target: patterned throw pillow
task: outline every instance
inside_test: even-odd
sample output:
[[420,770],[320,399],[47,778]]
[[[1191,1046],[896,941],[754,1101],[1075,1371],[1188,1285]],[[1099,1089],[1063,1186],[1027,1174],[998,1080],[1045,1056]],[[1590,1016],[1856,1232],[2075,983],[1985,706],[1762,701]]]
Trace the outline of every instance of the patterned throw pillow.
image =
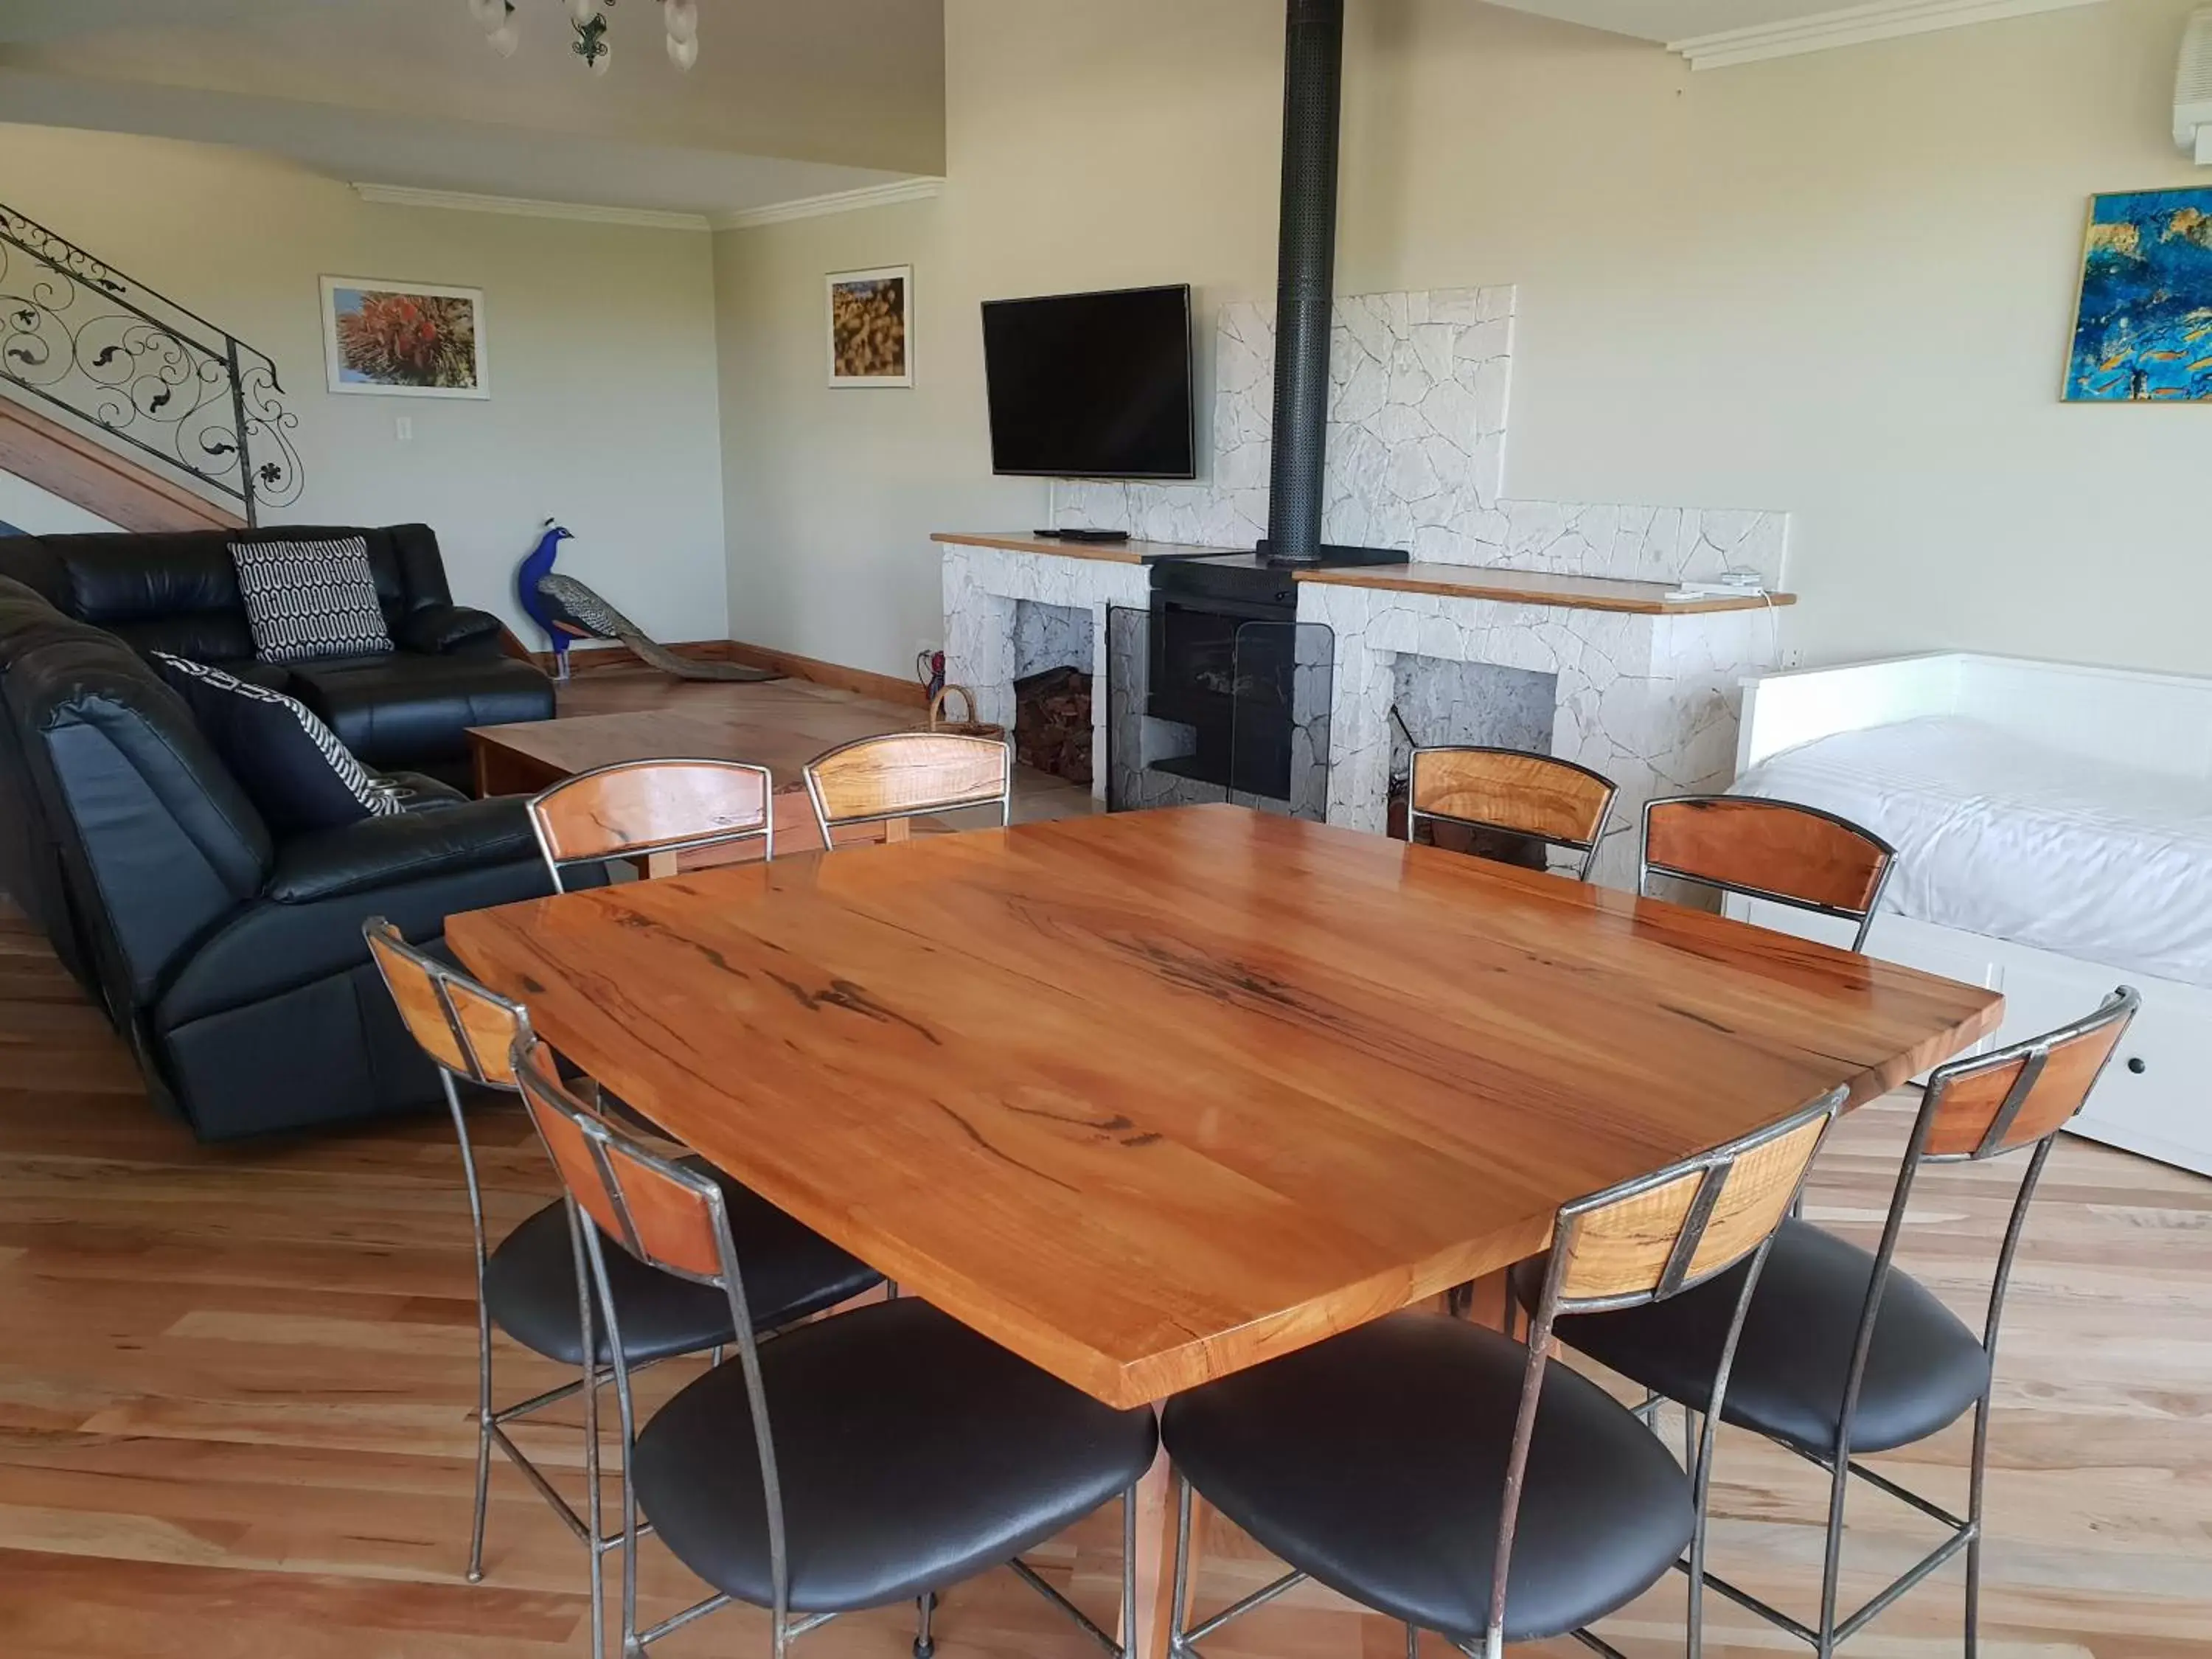
[[273,538],[233,541],[229,546],[258,657],[271,663],[388,653],[396,649],[376,595],[365,538],[359,535],[322,540],[288,540]]
[[395,788],[374,776],[319,717],[295,699],[188,659],[155,651],[151,657],[165,680],[184,697],[196,721],[276,836],[283,838],[404,811],[406,802]]

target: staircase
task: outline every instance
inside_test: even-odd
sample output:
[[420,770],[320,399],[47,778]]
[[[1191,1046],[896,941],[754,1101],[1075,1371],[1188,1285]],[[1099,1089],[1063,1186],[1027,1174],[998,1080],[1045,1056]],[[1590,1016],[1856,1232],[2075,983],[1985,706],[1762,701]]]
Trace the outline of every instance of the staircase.
[[130,531],[250,527],[264,510],[290,506],[304,488],[301,462],[290,436],[298,418],[285,408],[273,361],[197,314],[125,276],[55,234],[0,204],[0,468]]

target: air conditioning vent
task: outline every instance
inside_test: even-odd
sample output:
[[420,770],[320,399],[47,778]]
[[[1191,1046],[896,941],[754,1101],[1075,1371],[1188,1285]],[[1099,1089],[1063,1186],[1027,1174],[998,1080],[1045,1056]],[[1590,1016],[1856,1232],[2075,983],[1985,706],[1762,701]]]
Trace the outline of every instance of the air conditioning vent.
[[2177,82],[2174,134],[2177,145],[2203,163],[2212,164],[2212,8],[2196,12],[2189,22],[2184,41]]

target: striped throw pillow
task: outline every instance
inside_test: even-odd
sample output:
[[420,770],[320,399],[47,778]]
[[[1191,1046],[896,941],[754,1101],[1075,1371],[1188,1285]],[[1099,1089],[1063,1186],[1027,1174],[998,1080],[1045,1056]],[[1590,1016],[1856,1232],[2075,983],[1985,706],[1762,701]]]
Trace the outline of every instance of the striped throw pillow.
[[212,666],[165,652],[149,653],[161,677],[184,697],[197,722],[273,831],[279,838],[342,826],[364,817],[397,816],[406,809],[400,791],[372,774],[319,717],[293,697],[242,680]]
[[229,546],[258,657],[272,664],[388,653],[396,649],[377,598],[365,537],[355,536],[317,540],[289,540],[274,537],[232,541]]

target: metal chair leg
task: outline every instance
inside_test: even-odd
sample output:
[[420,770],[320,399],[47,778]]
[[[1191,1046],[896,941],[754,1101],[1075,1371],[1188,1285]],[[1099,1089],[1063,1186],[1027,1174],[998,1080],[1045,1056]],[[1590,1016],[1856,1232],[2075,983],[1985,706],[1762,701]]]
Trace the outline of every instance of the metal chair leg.
[[589,1595],[592,1659],[605,1659],[604,1553],[600,1542],[605,1534],[599,1462],[599,1376],[596,1360],[597,1344],[592,1306],[592,1291],[590,1268],[586,1261],[580,1226],[590,1223],[580,1223],[572,1201],[570,1207],[571,1237],[580,1298],[580,1320],[584,1385],[582,1391],[585,1453],[586,1554],[590,1575]]
[[1834,1659],[1838,1645],[1836,1631],[1844,1516],[1850,1476],[1848,1451],[1839,1447],[1833,1470],[1830,1510],[1826,1535],[1823,1584],[1820,1616],[1816,1632],[1816,1659]]
[[1968,1519],[1973,1532],[1966,1547],[1963,1652],[1966,1659],[1977,1659],[1983,1540],[1984,1491],[1987,1457],[1990,1400],[1987,1389],[1977,1404],[1971,1473]]
[[[1178,1470],[1174,1474],[1177,1506],[1176,1548],[1171,1582],[1172,1605],[1169,1621],[1170,1659],[1182,1659],[1194,1653],[1187,1638],[1189,1598],[1189,1548],[1193,1522],[1193,1487]],[[1125,1607],[1134,1608],[1135,1523],[1136,1494],[1133,1489],[1125,1497],[1127,1516],[1125,1554]],[[1132,1659],[1137,1650],[1138,1633],[1133,1630],[1124,1631],[1125,1657]]]
[[918,1615],[917,1633],[913,1644],[914,1659],[931,1659],[934,1652],[934,1644],[932,1628],[933,1612],[937,1604],[935,1592],[926,1592],[918,1600]]
[[478,1335],[478,1441],[471,1547],[466,1577],[471,1583],[482,1582],[483,1547],[488,1510],[488,1491],[493,1425],[491,1321],[486,1297],[488,1247],[479,1182],[463,1106],[453,1076],[441,1067],[439,1077],[454,1126],[460,1153],[471,1223]]
[[479,1377],[477,1459],[471,1547],[466,1577],[471,1584],[483,1582],[483,1560],[487,1520],[493,1424],[490,1329],[489,1311],[480,1293],[478,1300],[478,1345]]
[[1419,1635],[1416,1628],[1409,1624],[1406,1627],[1406,1659],[1419,1659]]

